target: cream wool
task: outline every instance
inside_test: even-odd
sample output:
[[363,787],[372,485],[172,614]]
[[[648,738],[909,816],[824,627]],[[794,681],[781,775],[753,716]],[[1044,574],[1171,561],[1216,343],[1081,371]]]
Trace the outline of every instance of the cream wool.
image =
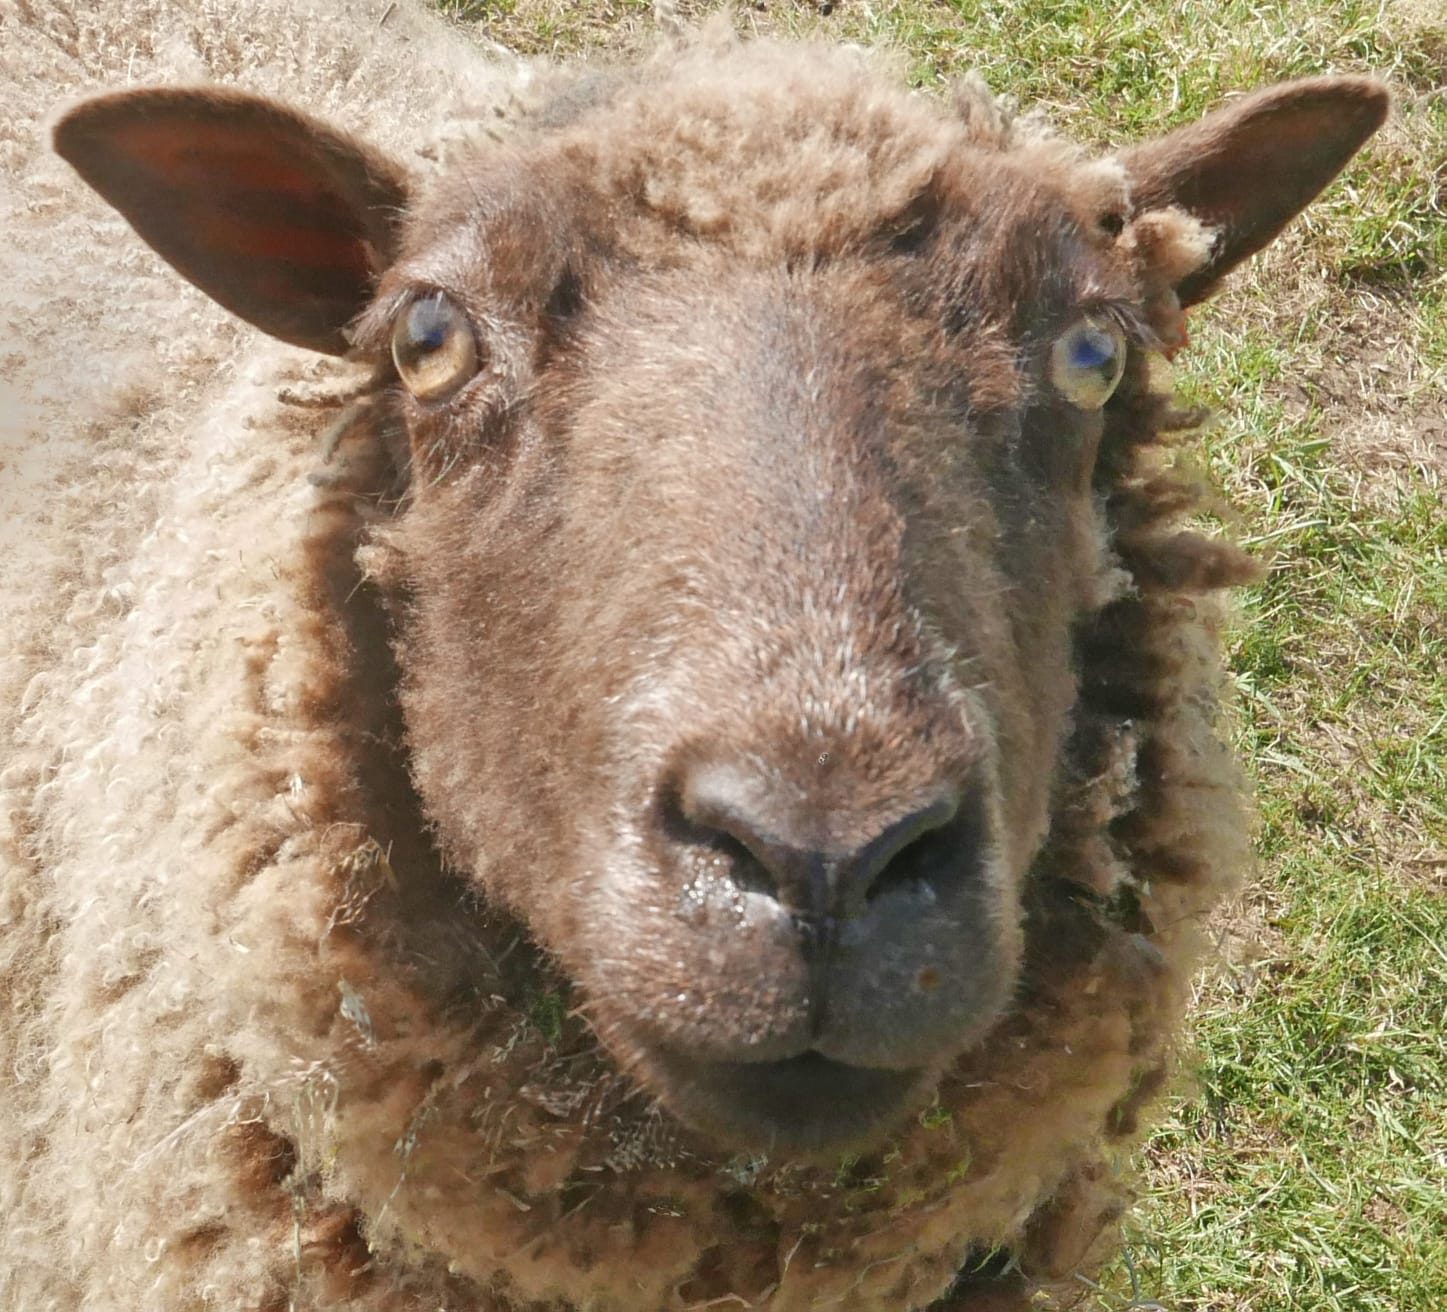
[[[265,1305],[269,1289],[295,1286],[277,1267],[293,1263],[289,1199],[282,1193],[257,1228],[275,1227],[280,1250],[258,1250],[246,1236],[207,1259],[207,1226],[237,1209],[205,1160],[258,1111],[217,1101],[229,1084],[223,1032],[245,1023],[251,999],[218,1008],[213,990],[248,950],[215,902],[254,866],[267,813],[289,807],[299,759],[255,769],[293,730],[281,703],[299,696],[285,671],[305,669],[305,601],[292,595],[298,571],[284,562],[324,513],[307,481],[326,410],[278,400],[279,385],[317,390],[298,354],[257,346],[256,335],[177,282],[106,207],[80,202],[73,174],[52,154],[42,123],[59,101],[131,81],[227,79],[337,107],[401,151],[429,138],[444,107],[472,118],[509,103],[521,77],[410,10],[384,4],[145,2],[0,5],[0,229],[0,325],[8,342],[0,392],[0,592],[5,597],[0,688],[5,747],[0,762],[0,1063],[5,1069],[1,1189],[0,1306],[111,1308]],[[204,1105],[218,1109],[187,1130],[187,1118]],[[219,941],[231,960],[207,963]]]
[[[1070,671],[1041,702],[1067,695],[1040,838],[1002,836],[1030,870],[1018,897],[1022,962],[1008,1011],[877,1146],[844,1159],[726,1149],[663,1109],[641,1051],[616,1038],[608,991],[570,983],[568,931],[595,911],[584,879],[524,860],[560,802],[550,771],[526,772],[554,690],[599,677],[590,624],[553,664],[426,682],[448,642],[425,612],[474,547],[606,553],[611,520],[580,522],[576,542],[544,540],[542,511],[494,526],[496,498],[465,518],[456,551],[418,561],[418,534],[452,542],[447,500],[491,472],[457,427],[411,416],[375,350],[408,295],[393,274],[355,334],[368,369],[264,344],[179,285],[43,153],[32,118],[4,129],[7,229],[35,237],[0,250],[0,314],[21,352],[0,457],[8,628],[0,684],[7,748],[0,813],[0,1065],[5,1071],[0,1302],[18,1307],[674,1310],[732,1302],[775,1309],[1022,1308],[1036,1287],[1067,1302],[1108,1245],[1130,1189],[1118,1161],[1163,1080],[1200,923],[1244,863],[1235,770],[1217,738],[1212,591],[1251,572],[1236,550],[1180,531],[1194,494],[1166,470],[1179,416],[1142,349],[1131,353],[1082,510],[1061,527],[1085,562],[1071,578]],[[920,196],[960,196],[996,153],[1023,208],[1043,177],[1066,233],[1115,226],[1104,296],[1143,347],[1179,341],[1181,281],[1220,275],[1202,224],[1128,188],[1133,156],[1103,166],[1007,119],[976,89],[952,119],[883,83],[860,56],[813,53],[805,78],[786,49],[682,51],[629,78],[582,81],[505,148],[486,144],[493,106],[508,106],[525,75],[485,63],[404,7],[249,5],[158,3],[0,8],[8,103],[42,105],[120,82],[220,79],[325,110],[426,176],[418,145],[456,169],[401,256],[455,280],[506,208],[549,216],[468,285],[500,398],[480,419],[532,460],[526,425],[577,405],[621,471],[609,390],[567,357],[603,348],[585,335],[532,346],[525,307],[604,303],[611,283],[554,278],[549,260],[584,262],[547,180],[575,176],[610,270],[725,267],[747,282],[769,260],[839,262],[846,292],[875,286],[849,263],[884,235],[906,257],[936,217]],[[968,287],[997,317],[958,324],[976,368],[965,384],[971,415],[1030,402],[1044,383],[1016,372],[1008,233]],[[712,361],[693,349],[622,411],[640,427]],[[534,808],[485,834],[515,859],[495,873],[470,809],[495,786]],[[531,600],[501,587],[465,606],[467,654]],[[898,335],[945,353],[925,327],[862,314],[851,331],[876,354]],[[450,718],[469,741],[515,741],[482,776],[432,726]],[[581,584],[535,623],[607,611]],[[879,384],[880,401],[913,418],[928,408]],[[1005,704],[1000,734],[1034,715]],[[513,181],[479,195],[482,170]],[[610,331],[639,331],[622,306]]]

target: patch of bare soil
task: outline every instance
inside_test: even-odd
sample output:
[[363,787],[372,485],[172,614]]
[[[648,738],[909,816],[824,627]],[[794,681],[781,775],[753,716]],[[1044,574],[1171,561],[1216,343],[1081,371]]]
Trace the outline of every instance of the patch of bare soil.
[[[1322,203],[1254,263],[1248,317],[1266,319],[1294,349],[1294,376],[1279,383],[1280,398],[1288,413],[1316,410],[1318,425],[1346,470],[1357,476],[1364,503],[1380,510],[1411,488],[1440,488],[1447,477],[1447,326],[1442,321],[1447,288],[1447,153],[1437,102],[1447,94],[1447,85],[1421,90],[1404,71],[1395,81],[1395,110],[1359,172],[1341,181]],[[1351,233],[1358,227],[1383,230],[1371,244],[1376,263],[1365,263]],[[1447,31],[1439,48],[1447,52]]]
[[1421,309],[1406,289],[1375,290],[1348,286],[1330,277],[1293,270],[1290,250],[1262,260],[1250,296],[1230,297],[1216,312],[1225,321],[1244,319],[1290,343],[1289,373],[1267,389],[1289,418],[1314,417],[1317,430],[1332,443],[1333,459],[1353,478],[1354,498],[1367,508],[1384,512],[1413,490],[1441,488],[1447,481],[1447,361],[1433,362],[1426,340],[1431,330]]
[[1418,308],[1404,295],[1360,293],[1343,306],[1341,316],[1332,323],[1332,343],[1310,378],[1295,384],[1296,395],[1311,400],[1319,408],[1321,425],[1346,468],[1363,475],[1368,491],[1399,490],[1410,484],[1438,487],[1447,473],[1447,373],[1428,364],[1420,341],[1427,331]]

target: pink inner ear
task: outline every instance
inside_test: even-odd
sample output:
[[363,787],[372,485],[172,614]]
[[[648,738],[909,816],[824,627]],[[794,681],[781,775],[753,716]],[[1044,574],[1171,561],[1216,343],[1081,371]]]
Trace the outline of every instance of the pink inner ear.
[[343,197],[319,184],[320,172],[312,161],[288,159],[267,142],[258,142],[254,134],[207,122],[178,123],[140,120],[124,125],[115,133],[114,146],[140,164],[162,192],[174,194],[185,213],[193,245],[237,259],[272,260],[333,271],[362,286],[371,276],[368,244],[357,229],[357,218]]
[[226,180],[249,189],[305,195],[318,192],[313,179],[298,163],[289,162],[268,142],[258,142],[255,132],[235,130],[227,125],[195,120],[177,121],[140,118],[118,124],[111,132],[111,145],[178,187],[193,187],[212,180]]
[[[190,226],[193,241],[198,245],[215,250],[225,250],[234,257],[262,261],[279,261],[342,272],[357,282],[364,282],[369,274],[368,247],[362,238],[344,232],[283,222],[266,223],[256,218],[209,210],[191,219]],[[278,216],[306,220],[308,215]]]

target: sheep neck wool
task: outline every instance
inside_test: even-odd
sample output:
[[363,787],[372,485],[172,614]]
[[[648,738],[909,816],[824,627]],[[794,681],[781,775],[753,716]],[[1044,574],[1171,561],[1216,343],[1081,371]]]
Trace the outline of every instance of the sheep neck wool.
[[[922,1308],[949,1291],[1052,1289],[1062,1304],[1105,1250],[1132,1189],[1121,1162],[1164,1078],[1203,919],[1245,865],[1236,770],[1219,739],[1215,591],[1252,574],[1238,550],[1182,528],[1198,499],[1191,479],[1173,472],[1173,448],[1195,419],[1174,408],[1159,355],[1132,354],[1097,466],[1099,598],[1075,637],[1080,686],[1050,831],[1028,883],[1024,991],[1008,1020],[945,1075],[934,1101],[872,1153],[823,1164],[719,1154],[640,1095],[601,1051],[567,982],[517,925],[440,863],[410,781],[389,625],[399,606],[373,540],[391,515],[395,416],[367,374],[253,341],[142,269],[134,305],[163,325],[159,379],[130,352],[102,361],[130,389],[98,414],[34,383],[35,417],[90,483],[8,520],[34,527],[32,609],[19,612],[3,683],[12,754],[3,774],[4,1062],[21,1074],[1,1132],[15,1168],[0,1184],[0,1288],[14,1306],[44,1306],[75,1272],[93,1307],[417,1307],[614,1312],[715,1306]],[[155,5],[150,76],[287,68],[279,42],[310,43],[309,93],[323,102],[360,69],[378,103],[416,126],[429,112],[405,77],[328,30],[338,13],[254,6],[274,45],[244,52],[213,5]],[[1150,331],[1165,346],[1183,339],[1170,281],[1202,259],[1202,232],[1179,214],[1154,211],[1133,220]],[[101,33],[142,21],[117,2],[75,8],[70,56],[35,53],[36,73],[68,87],[117,77]],[[1022,149],[1107,191],[1113,175],[1009,119],[976,87],[959,112],[987,150]],[[471,54],[409,14],[406,20],[482,125],[527,79],[485,68],[486,95],[467,81]],[[857,57],[813,71],[806,117],[822,132],[856,110]],[[707,230],[740,202],[714,188],[671,195],[659,184],[645,218]],[[778,55],[684,51],[678,84],[699,88],[696,65],[773,82]],[[663,62],[627,94],[637,114],[678,110]],[[872,114],[895,129],[927,112],[871,76]],[[57,176],[7,142],[10,161],[56,195]],[[751,250],[787,231],[787,216],[730,239]],[[9,45],[6,81],[21,86],[19,46]],[[77,563],[55,544],[84,539]]]

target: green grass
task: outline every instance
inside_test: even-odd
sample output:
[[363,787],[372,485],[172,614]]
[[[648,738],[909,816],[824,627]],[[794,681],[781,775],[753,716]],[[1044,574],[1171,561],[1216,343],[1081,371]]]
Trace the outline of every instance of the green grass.
[[[1247,894],[1236,962],[1203,981],[1196,1023],[1196,1094],[1173,1109],[1151,1142],[1148,1192],[1131,1226],[1137,1280],[1169,1307],[1425,1311],[1447,1305],[1447,1082],[1442,1051],[1447,1010],[1447,546],[1439,470],[1398,466],[1363,472],[1348,448],[1369,399],[1300,403],[1291,390],[1331,323],[1306,324],[1293,340],[1272,329],[1272,282],[1262,275],[1230,308],[1200,322],[1185,390],[1213,401],[1224,417],[1207,442],[1210,465],[1241,515],[1243,535],[1271,556],[1269,576],[1243,599],[1233,634],[1231,668],[1239,695],[1238,737],[1257,789],[1259,871]],[[1441,316],[1441,284],[1423,288],[1419,314]],[[1408,428],[1420,418],[1409,403],[1399,417]]]
[[[1266,579],[1240,599],[1229,640],[1239,743],[1256,788],[1259,867],[1240,903],[1220,919],[1221,960],[1201,978],[1186,1078],[1149,1143],[1140,1204],[1128,1223],[1129,1255],[1107,1274],[1096,1301],[1104,1309],[1165,1307],[1174,1312],[1430,1312],[1447,1307],[1447,647],[1447,77],[1447,14],[1435,0],[906,0],[844,0],[821,18],[817,5],[770,0],[731,8],[740,28],[863,41],[902,49],[912,81],[930,89],[973,67],[1026,104],[1042,104],[1071,135],[1100,145],[1134,139],[1196,115],[1233,90],[1322,71],[1375,71],[1391,79],[1399,101],[1396,118],[1326,197],[1193,322],[1193,347],[1180,360],[1183,392],[1219,412],[1200,454],[1227,498],[1232,528],[1271,563]],[[441,0],[440,8],[529,54],[635,50],[649,42],[648,0]],[[682,0],[685,19],[719,7]]]

